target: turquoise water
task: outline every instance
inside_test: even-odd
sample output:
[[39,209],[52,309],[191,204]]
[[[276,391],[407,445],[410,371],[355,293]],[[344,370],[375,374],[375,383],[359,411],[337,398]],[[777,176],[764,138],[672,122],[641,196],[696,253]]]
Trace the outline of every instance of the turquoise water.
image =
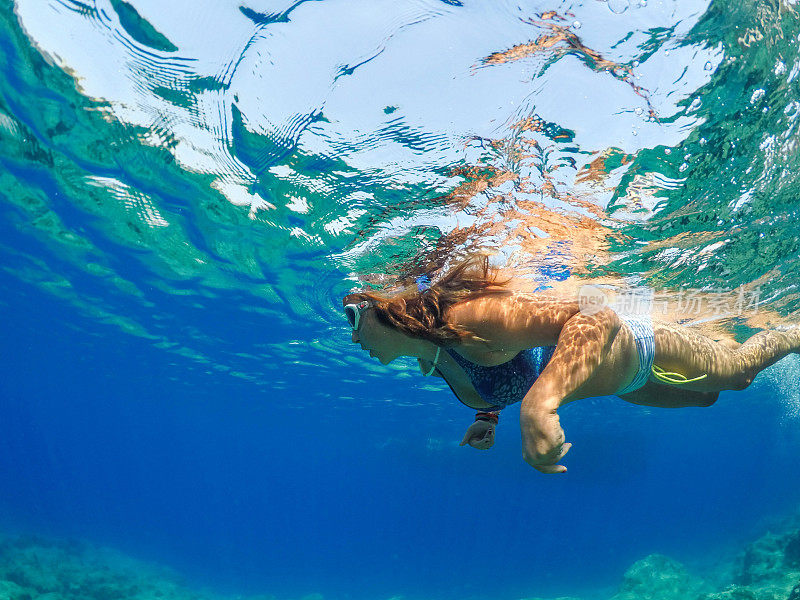
[[[631,563],[656,551],[698,567],[727,559],[800,502],[798,363],[789,358],[761,376],[752,388],[704,410],[656,411],[605,398],[572,404],[562,417],[573,448],[564,482],[541,477],[521,461],[513,407],[491,453],[475,453],[456,447],[471,416],[442,384],[420,379],[411,360],[382,366],[351,348],[339,299],[355,286],[387,284],[444,264],[459,251],[486,248],[537,286],[571,290],[589,282],[620,290],[652,288],[666,318],[723,338],[798,321],[797,146],[800,9],[790,0],[733,2],[607,1],[532,3],[435,1],[259,3],[23,0],[0,2],[0,306],[3,316],[0,520],[4,532],[78,538],[176,569],[196,585],[232,594],[273,594],[281,598],[472,597],[514,598],[562,594],[609,597]],[[491,594],[474,582],[474,572],[492,572]]]

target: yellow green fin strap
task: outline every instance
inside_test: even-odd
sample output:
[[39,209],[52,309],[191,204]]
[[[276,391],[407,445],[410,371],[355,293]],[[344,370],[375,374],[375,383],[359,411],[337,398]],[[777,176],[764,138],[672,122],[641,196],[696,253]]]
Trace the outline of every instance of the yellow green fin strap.
[[661,368],[655,365],[653,365],[651,369],[653,376],[658,380],[664,383],[673,384],[683,384],[690,383],[702,380],[709,376],[706,374],[690,379],[682,374],[674,372],[668,372]]

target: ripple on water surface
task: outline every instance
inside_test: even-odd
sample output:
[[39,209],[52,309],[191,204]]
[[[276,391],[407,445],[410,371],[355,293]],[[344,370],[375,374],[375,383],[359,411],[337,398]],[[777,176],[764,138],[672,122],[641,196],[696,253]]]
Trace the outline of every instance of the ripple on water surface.
[[[363,360],[343,353],[338,300],[353,284],[382,284],[461,250],[489,246],[541,285],[649,286],[669,302],[695,291],[705,302],[722,293],[693,321],[710,321],[738,334],[779,323],[798,308],[795,176],[797,172],[798,20],[793,9],[761,2],[598,2],[514,5],[425,1],[362,3],[299,2],[275,11],[219,4],[25,0],[0,4],[4,57],[0,91],[0,148],[4,271],[63,300],[85,314],[197,361],[201,368],[229,372],[265,385],[287,365],[309,374]],[[736,289],[753,310],[736,312]]]

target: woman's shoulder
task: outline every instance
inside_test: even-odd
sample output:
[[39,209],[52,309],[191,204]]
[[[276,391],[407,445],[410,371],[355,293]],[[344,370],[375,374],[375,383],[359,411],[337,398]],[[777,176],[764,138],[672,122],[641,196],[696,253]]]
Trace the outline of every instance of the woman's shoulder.
[[499,295],[495,296],[485,296],[464,300],[448,308],[447,316],[451,323],[467,327],[487,321],[491,316],[508,309],[514,302],[509,295]]
[[450,307],[447,315],[450,321],[465,326],[495,321],[499,318],[506,318],[521,311],[526,312],[533,310],[546,310],[551,307],[563,307],[576,303],[554,295],[537,294],[514,291],[509,291],[505,293],[481,296],[464,300]]
[[475,338],[489,347],[506,350],[527,348],[555,343],[562,327],[567,320],[577,312],[577,303],[566,299],[538,294],[511,293],[506,295],[491,295],[466,300],[451,307],[447,316],[450,322],[471,332]]

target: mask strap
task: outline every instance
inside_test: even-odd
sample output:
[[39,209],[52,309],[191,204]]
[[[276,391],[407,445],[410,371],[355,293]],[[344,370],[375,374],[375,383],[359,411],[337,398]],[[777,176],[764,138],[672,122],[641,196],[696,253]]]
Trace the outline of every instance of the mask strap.
[[426,373],[423,375],[426,376],[426,377],[432,375],[432,374],[436,368],[440,354],[441,350],[441,347],[437,347],[437,349],[435,357],[430,370]]

